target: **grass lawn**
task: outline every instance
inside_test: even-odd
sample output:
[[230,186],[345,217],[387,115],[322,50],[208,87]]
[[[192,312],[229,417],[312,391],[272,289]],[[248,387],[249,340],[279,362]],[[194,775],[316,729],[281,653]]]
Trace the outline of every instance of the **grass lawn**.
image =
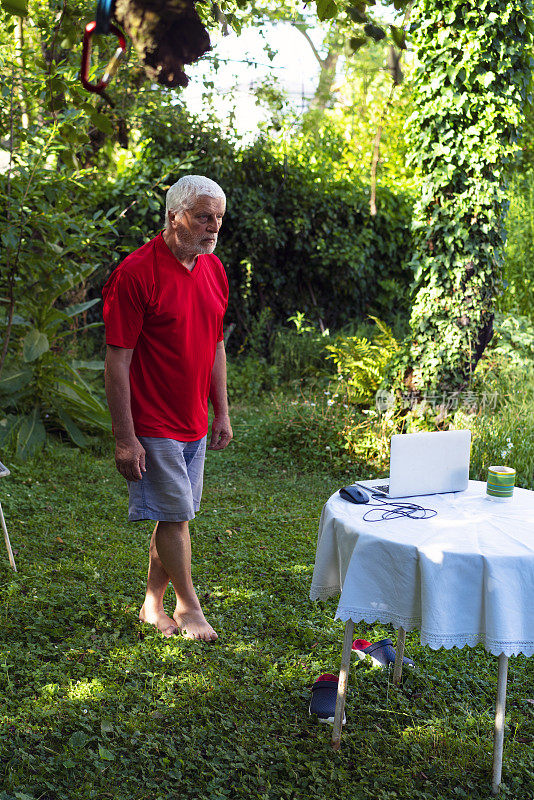
[[[11,477],[0,482],[0,495],[20,573],[12,574],[5,552],[0,558],[0,678],[2,693],[0,740],[1,800],[43,800],[109,798],[116,800],[332,798],[421,798],[489,798],[497,660],[480,648],[434,652],[419,645],[417,632],[407,635],[407,651],[418,667],[397,689],[384,673],[359,662],[352,665],[345,728],[339,753],[329,747],[331,728],[308,717],[309,688],[320,672],[338,672],[343,625],[333,619],[337,601],[312,603],[308,598],[319,517],[323,503],[344,481],[328,473],[293,469],[286,454],[263,447],[271,411],[234,409],[235,441],[225,453],[208,453],[203,506],[192,526],[194,579],[204,610],[221,637],[217,646],[202,645],[177,637],[167,640],[136,622],[143,595],[150,523],[127,524],[126,487],[113,465],[111,446],[105,456],[57,446],[32,463],[13,466]],[[510,658],[502,796],[521,800],[534,798],[534,715],[533,660]],[[395,634],[391,628],[356,624],[355,635],[372,640]]]

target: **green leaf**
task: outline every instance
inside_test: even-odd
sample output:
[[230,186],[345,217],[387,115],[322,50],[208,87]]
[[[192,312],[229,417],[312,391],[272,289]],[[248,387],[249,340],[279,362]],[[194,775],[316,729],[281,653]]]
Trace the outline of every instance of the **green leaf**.
[[405,31],[401,28],[394,25],[390,25],[391,34],[394,42],[400,49],[406,49],[406,36]]
[[348,14],[353,21],[357,23],[363,23],[367,22],[367,18],[365,12],[365,5],[361,4],[363,5],[363,9],[357,5],[350,7],[347,11]]
[[83,303],[75,304],[64,309],[64,313],[69,317],[72,317],[77,315],[92,307],[98,303],[101,302],[101,298],[94,298],[94,299],[87,301]]
[[81,263],[74,272],[66,272],[60,280],[56,282],[51,290],[44,293],[44,300],[51,304],[60,296],[67,291],[83,281],[91,275],[97,267],[93,264]]
[[386,34],[384,30],[380,27],[371,23],[369,23],[364,26],[364,31],[366,35],[370,37],[376,42],[378,42],[385,38]]
[[12,438],[17,431],[21,423],[21,417],[17,415],[13,415],[9,414],[6,419],[0,420],[0,446],[5,446]]
[[15,393],[29,384],[32,378],[32,371],[29,369],[19,367],[3,374],[0,380],[0,392],[7,394]]
[[1,0],[2,7],[6,10],[8,14],[15,15],[24,18],[28,13],[28,4],[27,0]]
[[99,745],[98,749],[100,758],[107,761],[114,761],[115,759],[115,755],[109,750]]
[[63,254],[64,250],[64,248],[54,242],[48,241],[47,243],[50,249],[52,249],[55,253],[59,255]]
[[72,748],[79,748],[84,747],[89,740],[90,737],[81,731],[76,731],[68,738],[68,745]]
[[109,432],[111,428],[111,422],[108,410],[92,395],[90,390],[81,385],[77,385],[73,381],[63,378],[58,378],[55,387],[54,396],[59,402],[60,406],[66,410],[75,420],[100,429]]
[[92,370],[99,371],[103,370],[105,366],[105,361],[99,360],[93,360],[89,361],[83,360],[71,360],[71,366],[75,369],[88,369]]
[[337,16],[338,10],[335,0],[316,0],[317,12],[318,17],[321,21],[329,19],[332,19]]
[[59,418],[65,430],[71,439],[77,446],[82,448],[87,445],[87,440],[83,433],[67,412],[60,408],[59,407],[58,412]]
[[17,434],[16,445],[16,457],[21,460],[24,460],[42,448],[46,439],[46,432],[43,424],[40,418],[39,407],[35,406],[32,413],[23,417]]
[[14,250],[17,248],[18,242],[18,237],[17,237],[14,229],[10,228],[1,235],[2,242],[5,248],[8,249],[10,248]]
[[351,37],[349,42],[351,50],[354,52],[358,51],[360,48],[366,44],[368,40],[367,37]]
[[111,120],[104,114],[100,112],[94,111],[90,114],[92,123],[101,131],[111,136],[114,132],[114,126]]
[[100,408],[104,408],[98,399],[93,394],[93,390],[86,382],[78,371],[69,362],[62,358],[62,364],[75,380],[66,379],[66,384],[72,382],[74,388],[82,387],[90,396],[92,403]]
[[13,314],[13,319],[12,321],[13,325],[18,325],[27,327],[31,327],[31,322],[30,322],[21,316],[17,314]]
[[36,329],[34,327],[25,337],[23,341],[23,357],[25,362],[32,362],[49,350],[49,341],[47,335]]
[[67,336],[71,335],[75,333],[80,333],[86,330],[103,326],[105,324],[102,322],[95,322],[75,329],[71,329],[66,331],[63,331],[55,335],[55,338],[63,338]]

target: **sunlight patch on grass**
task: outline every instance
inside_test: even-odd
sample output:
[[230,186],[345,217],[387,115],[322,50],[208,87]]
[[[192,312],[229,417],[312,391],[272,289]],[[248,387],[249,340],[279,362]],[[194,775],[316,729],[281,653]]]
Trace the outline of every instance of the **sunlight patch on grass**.
[[71,700],[79,701],[88,700],[94,700],[106,695],[107,691],[100,679],[92,679],[90,680],[80,680],[75,684],[70,686],[66,693],[66,697]]
[[313,572],[313,566],[309,564],[308,565],[300,564],[295,564],[287,569],[288,571],[296,574],[300,574],[302,573],[311,575]]
[[[462,727],[455,729],[447,728],[441,720],[432,720],[422,724],[405,728],[402,732],[402,738],[412,746],[416,744],[421,748],[422,752],[438,754],[443,757],[451,758],[456,762],[478,757],[483,746],[487,746],[487,741],[479,736],[477,731],[467,730]],[[485,730],[486,737],[489,731]]]

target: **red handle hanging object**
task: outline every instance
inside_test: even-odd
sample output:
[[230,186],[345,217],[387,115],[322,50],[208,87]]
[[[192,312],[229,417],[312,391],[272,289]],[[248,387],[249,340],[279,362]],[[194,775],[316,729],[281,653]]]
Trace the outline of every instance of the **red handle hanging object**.
[[88,76],[91,63],[91,41],[94,34],[97,23],[94,21],[86,24],[83,42],[81,72],[80,76],[82,84],[87,91],[98,93],[102,93],[108,85],[118,68],[120,60],[126,49],[126,39],[124,35],[117,27],[112,24],[109,25],[109,32],[117,36],[119,45],[107,66],[102,77],[98,83],[92,84],[89,80]]

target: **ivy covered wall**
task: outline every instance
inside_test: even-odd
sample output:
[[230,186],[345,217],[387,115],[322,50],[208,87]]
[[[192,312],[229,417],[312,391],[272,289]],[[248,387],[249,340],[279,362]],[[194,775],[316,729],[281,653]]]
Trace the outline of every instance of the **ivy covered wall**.
[[521,130],[522,109],[527,97],[533,61],[530,52],[532,24],[532,0],[480,0],[476,3],[460,0],[418,0],[413,9],[411,35],[417,61],[414,96],[414,111],[407,123],[411,160],[421,183],[413,219],[415,246],[412,262],[415,278],[411,323],[412,336],[408,345],[403,378],[414,388],[454,389],[465,385],[491,335],[493,312],[496,298],[503,289],[501,274],[504,243],[507,176]]

